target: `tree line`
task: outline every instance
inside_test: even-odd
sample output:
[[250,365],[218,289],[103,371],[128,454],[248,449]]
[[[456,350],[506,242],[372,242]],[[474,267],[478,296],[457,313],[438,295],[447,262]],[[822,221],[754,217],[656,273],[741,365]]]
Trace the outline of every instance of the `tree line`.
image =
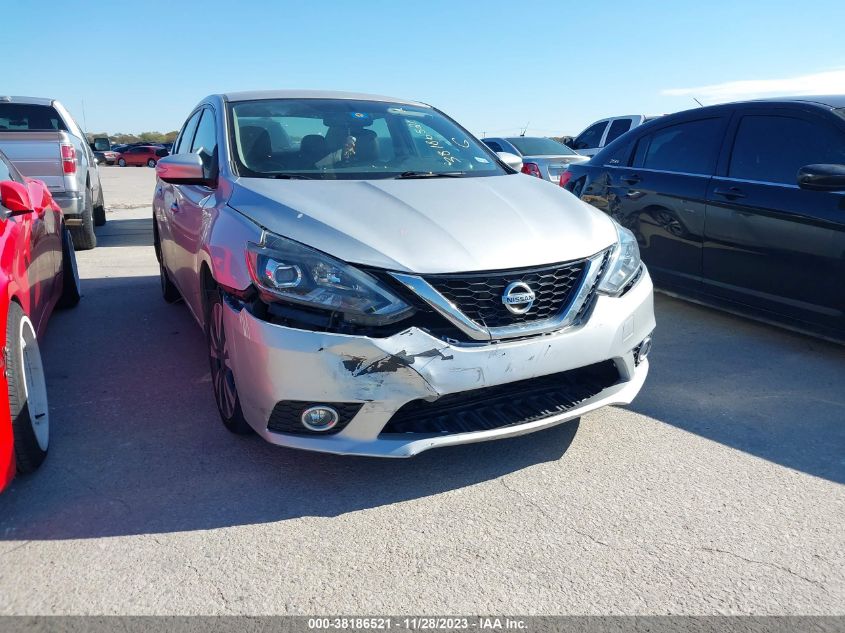
[[123,133],[109,134],[105,132],[99,133],[87,133],[89,143],[95,138],[108,137],[113,144],[124,144],[144,142],[155,143],[165,143],[175,141],[179,131],[172,131],[165,133],[156,131],[138,133],[136,134]]

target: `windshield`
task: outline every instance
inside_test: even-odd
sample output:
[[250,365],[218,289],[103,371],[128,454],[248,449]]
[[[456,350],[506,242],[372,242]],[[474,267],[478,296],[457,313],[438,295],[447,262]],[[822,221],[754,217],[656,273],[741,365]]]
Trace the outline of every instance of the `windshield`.
[[55,109],[50,106],[28,104],[6,103],[0,103],[0,131],[31,131],[66,130],[65,126]]
[[576,153],[573,150],[566,146],[550,138],[544,137],[515,137],[506,139],[517,148],[522,155],[527,156],[560,155],[572,155]]
[[290,177],[320,179],[377,179],[441,174],[453,177],[493,176],[508,173],[497,161],[492,152],[449,118],[432,108],[384,102],[337,99],[279,99],[236,102],[230,106],[234,154],[241,175],[256,177]]

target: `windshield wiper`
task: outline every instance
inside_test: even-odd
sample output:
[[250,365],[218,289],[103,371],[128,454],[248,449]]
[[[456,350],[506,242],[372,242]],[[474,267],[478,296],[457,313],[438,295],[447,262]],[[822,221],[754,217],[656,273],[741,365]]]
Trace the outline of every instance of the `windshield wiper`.
[[434,172],[412,171],[405,171],[394,178],[397,179],[431,178],[457,178],[465,176],[466,172],[457,171],[453,172]]
[[313,177],[301,174],[289,173],[267,173],[266,177],[274,179],[314,179]]

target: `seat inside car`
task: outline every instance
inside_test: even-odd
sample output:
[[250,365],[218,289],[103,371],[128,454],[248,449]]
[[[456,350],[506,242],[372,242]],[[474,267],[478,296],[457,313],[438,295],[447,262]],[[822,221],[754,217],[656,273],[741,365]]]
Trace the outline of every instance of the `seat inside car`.
[[377,135],[373,130],[362,129],[354,131],[352,135],[356,137],[355,152],[355,161],[361,163],[372,163],[378,161],[379,157],[379,149]]
[[268,161],[272,158],[272,147],[269,133],[265,128],[257,126],[243,126],[239,129],[244,163],[249,168],[259,171],[266,170]]
[[302,138],[298,155],[298,160],[302,168],[314,168],[316,162],[328,154],[325,138],[318,134],[309,134]]

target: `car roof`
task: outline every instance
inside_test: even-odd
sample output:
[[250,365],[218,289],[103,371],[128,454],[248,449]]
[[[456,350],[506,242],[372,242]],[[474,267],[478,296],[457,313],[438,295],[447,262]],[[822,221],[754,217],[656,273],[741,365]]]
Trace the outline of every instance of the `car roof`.
[[426,104],[419,102],[395,98],[387,96],[361,93],[334,91],[302,90],[267,90],[263,91],[251,91],[222,93],[222,97],[225,101],[234,102],[273,99],[339,99],[386,102],[425,107],[431,107]]
[[845,95],[816,95],[768,98],[754,100],[751,102],[794,102],[815,103],[829,106],[834,108],[845,107]]
[[0,103],[13,103],[33,105],[42,105],[49,106],[53,104],[54,100],[49,98],[45,98],[21,96],[8,96],[0,95]]

